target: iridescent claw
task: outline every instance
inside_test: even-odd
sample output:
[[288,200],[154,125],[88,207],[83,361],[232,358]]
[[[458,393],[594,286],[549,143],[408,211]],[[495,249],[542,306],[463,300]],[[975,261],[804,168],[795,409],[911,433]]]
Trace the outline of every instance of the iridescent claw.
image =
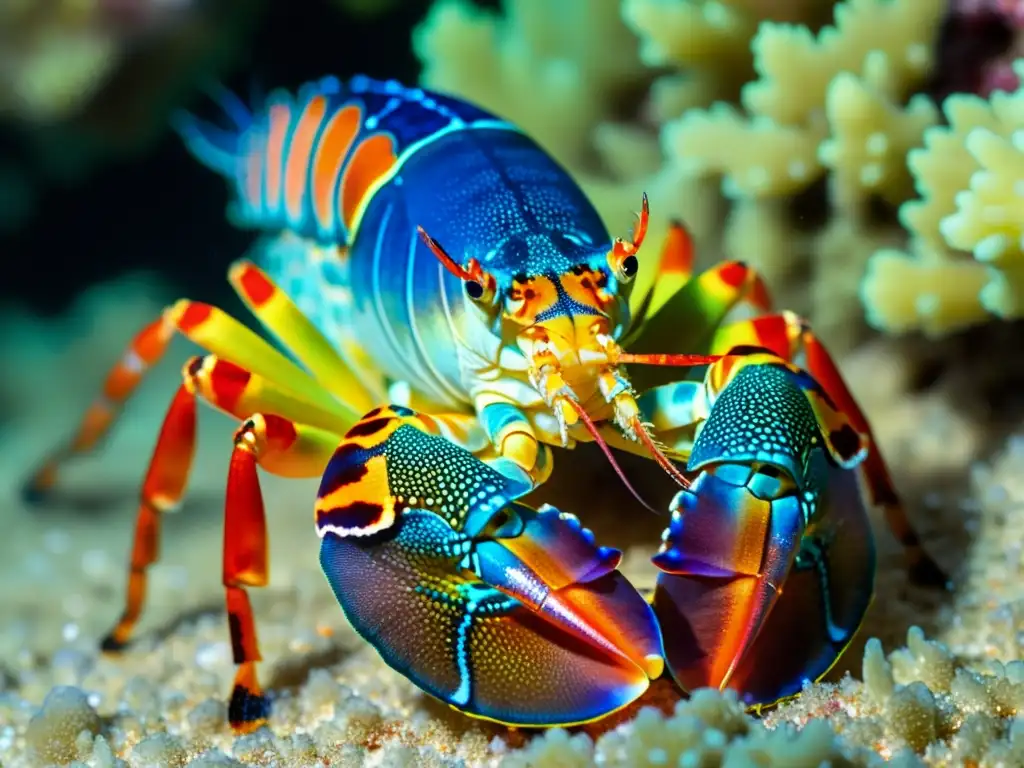
[[[869,522],[853,470],[864,454],[852,445],[838,447],[822,435],[822,421],[806,375],[770,355],[753,356],[732,370],[692,448],[688,470],[699,473],[691,489],[677,494],[670,523],[654,563],[661,571],[653,603],[666,638],[666,659],[674,677],[687,691],[706,686],[736,689],[747,704],[758,707],[798,694],[806,681],[817,681],[831,668],[858,629],[872,597],[876,556]],[[841,429],[842,415],[832,412],[828,423]],[[859,439],[851,427],[851,440]]]
[[616,569],[622,553],[596,544],[575,518],[552,508],[537,511],[515,501],[531,488],[499,474],[467,451],[438,435],[429,434],[424,421],[410,410],[393,407],[360,422],[346,436],[327,466],[316,505],[322,567],[348,619],[386,662],[431,695],[472,716],[523,726],[567,725],[597,719],[633,702],[663,670],[661,639],[652,608]]

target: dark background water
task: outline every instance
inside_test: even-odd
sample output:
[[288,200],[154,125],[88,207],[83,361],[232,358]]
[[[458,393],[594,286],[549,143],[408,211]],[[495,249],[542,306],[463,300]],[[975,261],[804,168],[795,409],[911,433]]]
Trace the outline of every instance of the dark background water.
[[[154,271],[165,277],[171,290],[209,301],[226,299],[230,289],[224,280],[228,264],[243,253],[253,234],[235,229],[224,217],[229,192],[223,180],[189,157],[178,137],[167,129],[145,153],[104,163],[78,183],[45,185],[29,219],[13,232],[0,233],[0,305],[13,299],[44,315],[60,312],[87,286],[138,270]],[[248,36],[244,52],[220,81],[245,98],[255,89],[294,88],[305,81],[329,74],[344,78],[356,73],[415,81],[420,67],[410,48],[410,32],[427,12],[431,0],[397,0],[389,13],[369,18],[352,18],[327,0],[270,0],[253,35]],[[12,130],[0,128],[0,153],[19,153],[21,140]],[[195,93],[187,106],[201,111],[205,106],[201,96]]]

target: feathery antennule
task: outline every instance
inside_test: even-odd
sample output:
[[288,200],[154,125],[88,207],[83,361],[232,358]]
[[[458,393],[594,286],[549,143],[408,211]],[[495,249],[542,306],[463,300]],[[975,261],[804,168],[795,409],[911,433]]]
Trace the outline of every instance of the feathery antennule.
[[656,510],[649,504],[645,500],[632,485],[615,459],[610,448],[600,434],[595,425],[581,404],[572,398],[567,397],[563,399],[574,409],[597,444],[628,491],[636,498],[638,502],[652,512],[658,514]]
[[634,432],[638,440],[645,446],[652,457],[662,468],[669,475],[684,489],[690,489],[690,481],[668,458],[650,434],[646,425],[637,416],[628,424]]

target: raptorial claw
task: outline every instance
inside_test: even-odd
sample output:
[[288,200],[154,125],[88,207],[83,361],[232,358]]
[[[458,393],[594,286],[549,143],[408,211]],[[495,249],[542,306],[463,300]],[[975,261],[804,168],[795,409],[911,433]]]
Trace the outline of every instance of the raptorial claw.
[[[805,681],[816,681],[829,671],[857,631],[872,597],[875,569],[874,541],[854,470],[842,467],[833,457],[832,446],[822,439],[813,403],[787,368],[758,365],[745,369],[722,394],[692,449],[690,470],[700,472],[690,489],[677,495],[672,520],[654,562],[661,571],[653,603],[664,635],[668,670],[687,691],[702,687],[733,688],[749,706],[769,705],[799,693]],[[746,419],[739,423],[731,418],[741,404]]]
[[[616,569],[622,553],[598,545],[576,519],[551,507],[538,511],[514,501],[531,489],[503,476],[445,438],[423,432],[414,419],[397,415],[378,427],[372,441],[363,427],[338,449],[325,474],[318,517],[322,536],[321,565],[349,621],[390,665],[428,693],[473,716],[521,726],[569,725],[602,717],[634,701],[663,669],[661,638],[652,608]],[[363,535],[357,526],[342,524],[367,509],[393,509],[390,524]]]
[[758,499],[749,484],[738,485],[722,474],[704,474],[693,484],[670,528],[666,548],[654,558],[661,571],[653,604],[665,636],[666,658],[671,674],[687,691],[702,687],[733,688],[749,706],[767,705],[800,693],[805,681],[817,681],[829,671],[854,636],[872,599],[876,557],[871,530],[853,472],[830,466],[826,493],[820,501],[826,511],[812,533],[803,532],[799,498],[794,489],[775,499]]

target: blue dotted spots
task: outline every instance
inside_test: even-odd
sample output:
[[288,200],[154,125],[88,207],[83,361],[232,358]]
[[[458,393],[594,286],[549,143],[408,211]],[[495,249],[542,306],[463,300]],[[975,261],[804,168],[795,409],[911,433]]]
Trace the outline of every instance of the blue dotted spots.
[[788,369],[773,365],[744,366],[717,399],[710,414],[695,442],[688,466],[693,471],[706,464],[726,461],[745,462],[759,462],[775,465],[787,471],[798,483],[802,482],[809,452],[823,443],[816,416],[806,396]]

